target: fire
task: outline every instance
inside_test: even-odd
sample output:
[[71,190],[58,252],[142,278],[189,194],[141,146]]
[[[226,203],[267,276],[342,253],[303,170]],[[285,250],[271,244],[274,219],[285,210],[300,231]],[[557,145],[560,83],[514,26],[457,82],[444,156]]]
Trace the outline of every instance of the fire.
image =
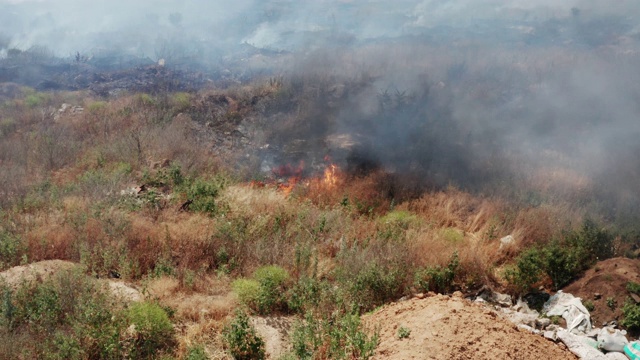
[[292,177],[286,182],[278,183],[277,185],[277,189],[283,193],[284,195],[289,196],[298,183],[300,179],[297,177]]
[[275,188],[286,196],[289,196],[297,187],[312,188],[317,190],[326,189],[324,190],[334,189],[339,186],[342,175],[338,166],[332,162],[328,156],[324,158],[326,165],[322,175],[320,176],[305,178],[305,164],[302,160],[298,165],[285,164],[272,169],[274,178],[270,181],[252,181],[249,185],[253,188],[262,188],[268,186],[275,186]]
[[338,181],[338,175],[337,173],[338,169],[336,165],[335,164],[331,164],[327,166],[328,167],[324,170],[324,174],[323,181],[324,185],[328,187],[328,188],[332,188],[336,186]]

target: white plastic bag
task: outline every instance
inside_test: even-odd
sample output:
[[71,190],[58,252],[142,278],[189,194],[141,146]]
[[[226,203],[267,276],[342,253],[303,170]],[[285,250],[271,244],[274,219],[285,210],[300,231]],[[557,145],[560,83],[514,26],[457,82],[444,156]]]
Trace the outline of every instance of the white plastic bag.
[[601,329],[597,336],[598,343],[598,347],[603,350],[610,352],[624,352],[624,348],[629,342],[626,337],[626,331],[622,330],[623,331],[609,327],[604,327],[606,328]]

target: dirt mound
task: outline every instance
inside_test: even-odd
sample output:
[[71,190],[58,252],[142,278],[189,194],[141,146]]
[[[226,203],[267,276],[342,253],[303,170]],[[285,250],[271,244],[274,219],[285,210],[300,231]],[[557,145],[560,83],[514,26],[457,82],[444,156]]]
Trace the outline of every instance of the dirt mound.
[[21,266],[13,267],[5,271],[0,273],[0,278],[9,286],[14,288],[19,286],[22,282],[28,282],[36,280],[45,280],[60,271],[73,269],[77,264],[68,261],[58,260],[48,260]]
[[[423,299],[414,299],[388,305],[371,315],[365,316],[365,323],[370,327],[378,327],[380,332],[380,342],[374,359],[529,359],[535,360],[576,359],[569,351],[541,337],[519,329],[490,309],[461,298],[437,295]],[[398,337],[401,327],[411,332],[404,340]]]
[[569,293],[581,298],[584,304],[590,302],[594,305],[594,309],[590,312],[592,319],[592,323],[596,326],[601,326],[603,322],[609,322],[613,320],[618,320],[622,318],[622,307],[627,299],[630,295],[626,288],[627,283],[632,281],[640,284],[640,260],[624,258],[614,258],[599,262],[591,269],[587,271],[581,278],[563,289],[564,293]]
[[[21,284],[36,281],[43,281],[62,271],[68,271],[81,266],[81,265],[72,262],[60,260],[47,260],[25,265],[13,267],[0,273],[0,280],[10,287],[14,289],[18,288]],[[138,290],[118,280],[108,279],[102,279],[101,282],[107,284],[109,291],[122,301],[129,302],[142,301],[144,297]]]

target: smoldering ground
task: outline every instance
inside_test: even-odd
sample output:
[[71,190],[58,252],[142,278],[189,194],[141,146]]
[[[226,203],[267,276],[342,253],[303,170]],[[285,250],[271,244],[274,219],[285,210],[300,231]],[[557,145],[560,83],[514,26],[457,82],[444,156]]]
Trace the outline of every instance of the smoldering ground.
[[[23,1],[0,2],[0,57],[8,58],[11,49],[26,50],[43,45],[57,58],[113,52],[154,60],[166,59],[168,66],[179,63],[206,65],[206,69],[223,68],[231,58],[240,66],[253,67],[255,76],[284,78],[283,92],[289,98],[267,109],[273,131],[269,140],[279,150],[299,140],[311,162],[329,154],[343,166],[358,169],[378,168],[406,179],[419,188],[451,186],[517,198],[527,204],[568,198],[578,206],[592,207],[604,216],[615,219],[635,214],[640,192],[637,177],[640,173],[637,138],[640,133],[640,8],[632,1],[607,2],[591,0],[553,1],[455,0],[395,1],[335,0],[313,1],[117,1],[86,3],[77,0]],[[245,57],[241,49],[248,47],[271,51],[258,57]]]

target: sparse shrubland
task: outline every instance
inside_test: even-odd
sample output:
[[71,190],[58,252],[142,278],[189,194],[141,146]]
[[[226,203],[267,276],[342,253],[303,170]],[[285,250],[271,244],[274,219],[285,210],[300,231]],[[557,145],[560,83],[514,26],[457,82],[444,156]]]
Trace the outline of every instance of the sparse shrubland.
[[[372,77],[343,78],[319,74],[194,93],[135,94],[103,99],[80,93],[39,93],[26,89],[21,97],[0,104],[0,269],[53,258],[82,263],[86,274],[66,273],[50,280],[3,289],[1,343],[6,357],[105,358],[172,356],[187,359],[234,357],[238,359],[265,357],[264,344],[250,323],[250,315],[293,315],[300,320],[292,331],[292,358],[336,359],[369,358],[378,342],[374,330],[361,327],[360,314],[415,292],[468,292],[488,285],[523,293],[540,284],[558,290],[595,262],[630,250],[629,239],[614,236],[616,228],[596,213],[568,205],[539,187],[515,188],[526,181],[484,182],[483,173],[505,174],[499,164],[476,173],[476,165],[455,148],[461,132],[447,127],[451,116],[444,91],[434,86],[417,93],[390,92],[374,93],[379,106],[371,119],[359,113],[349,114],[354,127],[380,124],[385,116],[398,116],[400,138],[425,135],[410,156],[426,159],[414,174],[402,174],[417,165],[398,158],[399,151],[381,155],[382,163],[398,163],[394,175],[383,171],[380,163],[354,155],[343,162],[330,185],[322,181],[322,159],[306,159],[309,164],[287,195],[282,189],[285,179],[270,180],[271,173],[259,170],[262,160],[252,148],[267,142],[286,153],[283,157],[297,164],[301,150],[321,145],[341,115],[336,103],[349,103],[334,86],[338,80],[355,96],[371,95]],[[147,301],[130,305],[119,304],[93,279],[116,276],[144,287]],[[84,106],[84,112],[65,111],[53,120],[62,102]],[[512,233],[517,242],[500,250],[500,238]],[[414,127],[416,118],[432,118],[434,127]],[[437,159],[450,150],[461,158]],[[401,144],[389,140],[388,148],[403,151]],[[589,214],[598,219],[576,227]],[[445,165],[449,160],[461,164],[456,170]],[[433,106],[425,110],[420,101],[429,101]],[[236,135],[239,124],[245,133]],[[379,134],[368,134],[381,142]]]

